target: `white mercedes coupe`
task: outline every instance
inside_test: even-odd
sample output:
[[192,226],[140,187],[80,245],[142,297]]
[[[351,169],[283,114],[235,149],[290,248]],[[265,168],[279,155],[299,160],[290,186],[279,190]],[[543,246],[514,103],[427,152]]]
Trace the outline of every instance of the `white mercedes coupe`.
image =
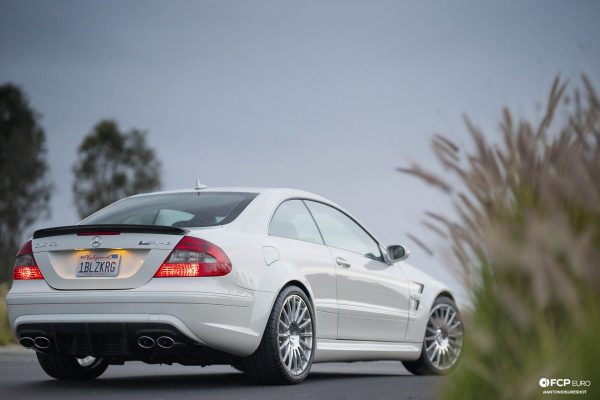
[[152,193],[127,197],[97,212],[75,225],[38,230],[19,250],[14,266],[14,282],[7,299],[10,323],[22,346],[34,349],[45,373],[57,379],[91,379],[100,376],[108,366],[134,360],[152,363],[195,365],[229,364],[261,382],[276,384],[296,384],[307,378],[313,362],[342,362],[380,360],[400,360],[414,374],[445,374],[457,364],[463,341],[463,323],[451,292],[443,284],[404,261],[409,252],[401,245],[384,247],[350,213],[323,197],[300,190],[249,188],[198,188],[191,190]]

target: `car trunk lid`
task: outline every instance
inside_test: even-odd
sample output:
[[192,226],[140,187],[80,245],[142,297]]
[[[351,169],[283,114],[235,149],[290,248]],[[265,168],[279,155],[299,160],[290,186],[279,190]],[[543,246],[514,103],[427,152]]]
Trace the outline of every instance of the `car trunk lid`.
[[142,286],[149,281],[182,237],[188,232],[184,229],[165,226],[139,225],[76,225],[38,230],[33,235],[32,246],[35,259],[47,283],[55,289],[64,290],[115,289],[130,289]]

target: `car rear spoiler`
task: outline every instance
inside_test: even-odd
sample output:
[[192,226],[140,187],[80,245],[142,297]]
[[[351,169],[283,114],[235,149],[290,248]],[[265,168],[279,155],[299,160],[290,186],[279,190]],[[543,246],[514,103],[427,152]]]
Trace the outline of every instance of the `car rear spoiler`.
[[91,235],[111,235],[122,233],[149,233],[184,236],[188,231],[184,229],[170,226],[148,225],[118,224],[95,224],[93,225],[76,225],[41,229],[34,232],[33,237],[35,239],[56,236],[75,234],[88,236]]

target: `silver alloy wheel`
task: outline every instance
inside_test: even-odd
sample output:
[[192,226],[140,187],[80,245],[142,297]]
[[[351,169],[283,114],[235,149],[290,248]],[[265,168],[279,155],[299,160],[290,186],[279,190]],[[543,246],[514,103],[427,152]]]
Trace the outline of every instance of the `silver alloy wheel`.
[[446,370],[452,367],[458,359],[462,348],[463,338],[463,326],[456,310],[450,304],[442,303],[437,305],[431,310],[426,330],[425,343],[425,347],[426,355],[430,363],[436,368],[440,370]]
[[101,361],[102,360],[92,356],[85,356],[87,357],[79,358],[77,357],[76,359],[78,363],[81,367],[88,368],[97,365],[97,361]]
[[285,300],[280,312],[278,326],[278,342],[280,359],[288,372],[294,375],[299,375],[303,373],[308,366],[313,350],[313,326],[310,312],[306,303],[299,295],[292,295],[285,299]]

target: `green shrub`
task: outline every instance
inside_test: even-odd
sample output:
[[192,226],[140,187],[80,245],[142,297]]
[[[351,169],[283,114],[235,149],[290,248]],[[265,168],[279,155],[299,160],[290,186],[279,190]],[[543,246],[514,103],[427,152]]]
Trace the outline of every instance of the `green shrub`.
[[466,125],[473,139],[474,151],[465,152],[445,137],[435,136],[432,149],[450,176],[438,176],[416,165],[402,171],[416,175],[444,191],[454,202],[458,217],[454,220],[434,214],[430,215],[451,239],[453,249],[473,299],[473,309],[467,315],[465,348],[459,366],[446,382],[440,393],[446,399],[526,399],[543,397],[540,378],[565,378],[591,381],[586,394],[600,393],[600,370],[597,366],[600,353],[600,102],[591,83],[584,77],[582,90],[575,89],[570,97],[566,95],[566,85],[555,80],[545,114],[540,123],[535,125],[523,120],[516,123],[507,109],[502,114],[500,139],[490,142],[468,119]]
[[5,299],[7,293],[9,289],[8,285],[4,284],[0,284],[0,345],[4,345],[6,344],[16,342],[12,332],[8,321],[8,317]]

